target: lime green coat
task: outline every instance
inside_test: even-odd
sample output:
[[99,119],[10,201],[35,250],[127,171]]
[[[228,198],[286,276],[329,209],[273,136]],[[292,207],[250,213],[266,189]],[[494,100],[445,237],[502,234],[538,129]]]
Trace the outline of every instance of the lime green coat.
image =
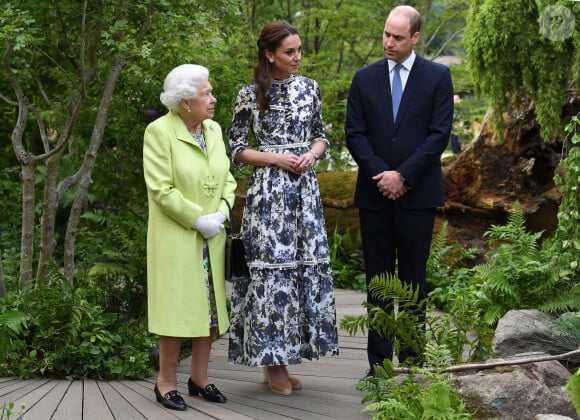
[[[200,215],[221,211],[229,217],[227,206],[220,198],[225,198],[232,206],[236,182],[229,170],[230,164],[227,156],[220,126],[212,120],[203,121],[204,136],[207,148],[207,154],[198,146],[178,114],[170,112],[148,125],[144,135],[143,161],[145,181],[147,186],[149,211],[147,249],[148,324],[150,332],[160,335],[179,337],[193,337],[208,336],[210,319],[203,264],[203,236],[191,227]],[[226,305],[224,270],[225,231],[221,230],[219,234],[208,240],[210,260],[218,315],[220,333],[225,333],[229,323]]]

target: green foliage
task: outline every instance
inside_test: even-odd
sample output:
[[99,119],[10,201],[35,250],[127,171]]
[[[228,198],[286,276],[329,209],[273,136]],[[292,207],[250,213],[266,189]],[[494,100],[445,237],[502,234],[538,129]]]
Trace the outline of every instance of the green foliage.
[[516,309],[537,308],[545,299],[546,294],[550,289],[556,278],[552,265],[545,258],[538,243],[541,233],[529,233],[525,226],[525,218],[521,209],[519,202],[516,202],[505,226],[493,226],[484,234],[490,238],[490,245],[498,245],[490,251],[487,263],[475,267],[474,281],[478,288],[479,301],[478,309],[482,310],[482,320],[488,325],[494,325],[509,309]]
[[553,339],[552,345],[556,345],[561,348],[564,352],[576,350],[580,344],[580,312],[568,312],[561,315],[554,321],[550,325],[551,336]]
[[430,290],[428,296],[430,304],[445,312],[435,312],[427,318],[427,325],[428,341],[448,348],[452,359],[457,363],[466,361],[481,360],[492,353],[492,344],[490,338],[492,331],[490,327],[485,324],[481,323],[481,311],[476,309],[474,304],[477,300],[476,290],[472,284],[472,270],[467,266],[479,251],[474,248],[464,248],[458,243],[449,244],[447,236],[447,221],[441,225],[432,241],[430,254],[427,264],[427,285]]
[[431,245],[429,258],[427,262],[426,275],[426,279],[431,301],[438,307],[445,309],[446,306],[451,303],[447,297],[447,293],[452,287],[457,287],[458,283],[464,284],[469,271],[466,267],[477,255],[479,251],[475,248],[465,248],[458,243],[449,244],[447,233],[448,223],[446,220],[438,230],[433,238]]
[[341,234],[338,231],[338,226],[336,226],[333,234],[329,239],[329,250],[333,274],[334,287],[339,288],[343,288],[366,291],[366,279],[364,271],[364,263],[362,259],[360,237],[355,241],[348,232]]
[[2,357],[0,364],[0,376],[18,376],[24,378],[39,376],[51,376],[73,378],[105,378],[109,379],[142,378],[150,375],[157,362],[152,355],[154,340],[148,333],[143,322],[130,320],[123,312],[111,307],[109,298],[94,283],[90,289],[79,284],[74,290],[55,267],[52,272],[50,286],[26,287],[19,292],[12,292],[0,301],[0,330]]
[[[469,284],[468,270],[460,270],[458,274],[449,273],[452,280],[446,290],[437,294],[438,298],[446,301],[444,313],[433,309],[426,318],[427,334],[422,327],[421,314],[416,311],[417,307],[432,307],[434,301],[432,293],[425,299],[419,299],[418,289],[413,289],[411,285],[403,284],[396,276],[384,275],[374,277],[369,286],[369,293],[374,297],[386,302],[393,301],[397,302],[398,310],[388,311],[364,301],[363,306],[367,308],[367,313],[359,316],[343,316],[340,325],[351,335],[355,335],[359,330],[363,332],[373,330],[383,337],[389,338],[394,344],[394,350],[397,355],[402,343],[415,349],[424,349],[426,342],[447,350],[449,355],[449,360],[459,363],[466,361],[481,360],[492,353],[492,344],[490,338],[493,332],[490,326],[481,322],[482,310],[477,307],[478,299],[477,289]],[[439,234],[436,242],[440,247],[443,235]]]
[[5,420],[3,419],[9,420],[13,414],[14,415],[17,416],[17,420],[24,419],[24,414],[26,410],[26,407],[24,403],[21,404],[20,411],[18,412],[14,412],[14,404],[11,400],[10,402],[5,402],[2,406],[0,412],[0,420]]
[[20,190],[20,185],[18,181],[18,172],[16,168],[4,167],[0,172],[0,213],[2,216],[0,219],[0,249],[5,249],[10,246],[14,246],[19,239],[17,227],[21,226],[21,197],[18,193]]
[[146,283],[147,275],[146,242],[147,232],[145,208],[137,208],[127,207],[117,213],[106,213],[100,210],[84,213],[83,218],[86,224],[80,232],[79,256],[83,257],[79,265],[86,268],[87,277],[90,287],[98,287],[112,299],[116,301],[116,306],[122,306],[127,315],[135,319],[143,319],[146,315]]
[[[555,184],[559,187],[562,197],[558,211],[558,226],[553,236],[546,242],[545,247],[547,251],[553,254],[561,281],[568,286],[577,285],[580,281],[580,170],[580,114],[576,114],[565,128],[566,136],[563,146],[563,157],[561,164],[566,173],[557,173],[555,177]],[[580,299],[580,295],[576,286],[576,298]]]
[[457,286],[449,289],[445,295],[448,301],[445,312],[433,313],[427,317],[427,338],[428,342],[447,348],[454,363],[458,364],[467,362],[484,360],[493,354],[493,344],[491,340],[493,329],[486,324],[481,322],[482,312],[476,306],[477,298],[473,288],[466,286]]
[[521,98],[529,98],[536,108],[537,121],[542,128],[542,134],[545,139],[560,131],[560,116],[568,84],[571,79],[577,80],[580,71],[577,47],[580,36],[578,31],[570,31],[565,38],[552,39],[541,31],[542,25],[549,19],[545,13],[548,7],[558,6],[567,10],[574,16],[580,16],[580,3],[561,0],[512,0],[508,1],[486,0],[479,0],[470,2],[469,13],[464,38],[469,64],[475,81],[476,92],[487,96],[494,110],[495,122],[502,126],[502,114],[507,110],[512,100],[516,105]]
[[345,316],[341,321],[341,328],[345,329],[350,335],[355,335],[359,329],[364,332],[371,329],[376,332],[382,337],[387,338],[393,342],[394,353],[398,355],[402,342],[405,347],[410,347],[417,350],[424,348],[426,337],[424,333],[421,320],[422,314],[417,308],[426,306],[426,301],[419,298],[419,289],[400,281],[397,276],[385,273],[372,278],[368,287],[369,294],[380,301],[389,302],[394,301],[396,306],[394,310],[386,312],[383,308],[367,302],[362,303],[368,313],[358,316]]
[[574,406],[577,413],[580,414],[580,369],[578,369],[572,376],[564,388],[570,398],[572,403]]
[[356,388],[364,393],[363,403],[370,402],[363,411],[370,413],[372,419],[414,420],[419,419],[441,420],[454,419],[469,419],[473,416],[467,411],[464,403],[453,390],[447,374],[441,373],[448,365],[449,352],[445,347],[427,344],[425,354],[426,363],[435,368],[434,372],[419,368],[412,368],[413,373],[404,377],[397,377],[394,372],[392,362],[385,359],[383,367],[377,366],[375,370],[376,377],[363,380],[356,384]]
[[484,323],[492,327],[508,310],[534,308],[547,312],[559,314],[569,311],[577,311],[580,306],[580,214],[578,210],[580,203],[579,185],[580,181],[580,137],[578,130],[579,116],[574,116],[564,130],[569,134],[564,141],[563,158],[561,163],[566,173],[555,175],[555,182],[563,196],[558,211],[558,226],[553,236],[539,243],[541,233],[529,233],[525,226],[525,218],[518,202],[516,202],[505,226],[492,226],[486,233],[494,247],[489,253],[487,263],[475,267],[473,280],[467,290],[469,296],[476,296],[472,303],[475,311],[480,311]]

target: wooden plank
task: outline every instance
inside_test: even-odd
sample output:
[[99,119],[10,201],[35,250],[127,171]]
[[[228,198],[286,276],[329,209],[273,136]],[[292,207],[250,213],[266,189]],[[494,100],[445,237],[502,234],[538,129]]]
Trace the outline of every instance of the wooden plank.
[[83,381],[72,381],[54,413],[53,418],[58,419],[63,419],[72,420],[77,419],[81,420],[83,417]]
[[24,417],[28,420],[44,420],[52,418],[64,395],[67,391],[72,381],[64,380],[55,380],[48,382],[49,386],[48,391],[33,405],[26,412]]
[[[178,385],[178,389],[181,393],[189,408],[184,412],[171,412],[176,418],[199,419],[217,419],[248,420],[249,418],[231,410],[231,406],[229,402],[225,404],[219,404],[207,402],[202,397],[194,397],[187,395],[188,391],[183,385]],[[154,380],[152,383],[141,381],[122,381],[123,384],[137,393],[146,397],[151,396],[151,401],[155,401],[152,390],[154,385]],[[161,404],[154,402],[162,413],[156,413],[153,417],[151,411],[147,410],[146,417],[150,419],[158,419],[160,415],[170,410],[163,408]],[[179,375],[180,384],[186,384],[188,376]]]
[[19,380],[15,377],[3,377],[5,378],[0,377],[0,388],[6,383],[7,383]]
[[167,409],[160,403],[156,401],[153,391],[153,387],[150,388],[138,385],[133,381],[113,381],[109,383],[126,401],[130,405],[145,418],[150,419],[170,418],[173,419],[184,419],[207,420],[208,417],[189,409],[185,411],[180,411]]
[[[368,419],[370,415],[359,412],[365,407],[361,404],[362,394],[353,387],[363,375],[368,367],[366,355],[366,336],[359,332],[354,337],[339,328],[340,354],[315,361],[306,360],[289,368],[292,373],[300,377],[303,383],[303,389],[294,391],[292,396],[282,396],[272,393],[264,383],[262,369],[258,368],[232,364],[228,362],[228,335],[226,334],[214,343],[209,364],[209,376],[229,400],[226,404],[209,403],[202,398],[187,395],[187,383],[191,358],[183,359],[178,366],[178,388],[189,407],[183,412],[166,409],[156,401],[153,392],[156,376],[139,381],[64,381],[40,379],[22,381],[16,378],[0,378],[0,400],[14,401],[17,408],[22,401],[27,405],[26,420],[65,419],[109,420],[118,419],[177,419],[278,420],[299,419],[318,420],[341,419],[357,420]],[[360,303],[367,297],[365,293],[336,289],[337,313],[340,317],[346,314],[357,315],[365,312]]]
[[[15,411],[19,413],[23,411],[28,410],[32,407],[50,391],[54,385],[49,381],[45,379],[33,379],[29,380],[18,380],[14,382],[10,388],[12,391],[2,395],[2,401],[9,402],[14,402]],[[4,391],[8,389],[6,386],[3,390]],[[20,408],[24,405],[24,410]]]
[[28,387],[31,383],[40,382],[37,380],[30,380],[26,381],[16,380],[12,380],[4,383],[0,390],[0,399],[3,401],[9,402],[10,398],[14,398],[15,392],[18,396],[18,390],[23,389],[21,388]]
[[326,400],[308,394],[302,395],[303,390],[298,390],[291,396],[283,396],[267,391],[265,386],[260,384],[245,385],[238,383],[234,383],[229,386],[231,404],[237,404],[236,409],[253,418],[266,420],[287,418],[296,419],[316,419],[320,420],[337,419],[346,419],[353,420],[358,419],[358,410],[351,407],[358,405],[348,403],[336,410],[330,408],[336,405],[336,401]]
[[99,381],[98,385],[109,407],[114,418],[126,420],[131,419],[147,419],[126,401],[113,387],[109,382]]
[[100,389],[100,388],[95,380],[85,380],[83,384],[84,385],[83,400],[83,414],[86,419],[97,420],[114,420],[114,418]]

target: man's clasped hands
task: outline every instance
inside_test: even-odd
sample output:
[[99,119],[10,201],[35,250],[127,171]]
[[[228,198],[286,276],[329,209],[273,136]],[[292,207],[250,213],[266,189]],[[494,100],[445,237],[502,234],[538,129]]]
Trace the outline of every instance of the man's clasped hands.
[[380,193],[384,196],[391,200],[395,200],[403,196],[410,188],[404,181],[400,176],[399,172],[392,170],[388,171],[384,171],[371,178],[377,182],[377,187]]

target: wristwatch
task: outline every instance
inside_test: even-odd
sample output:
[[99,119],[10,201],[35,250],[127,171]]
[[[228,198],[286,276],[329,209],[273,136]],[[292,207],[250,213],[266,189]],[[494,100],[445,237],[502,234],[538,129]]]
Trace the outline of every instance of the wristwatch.
[[319,154],[314,151],[315,150],[310,149],[309,152],[314,156],[315,160],[318,160],[319,158]]

